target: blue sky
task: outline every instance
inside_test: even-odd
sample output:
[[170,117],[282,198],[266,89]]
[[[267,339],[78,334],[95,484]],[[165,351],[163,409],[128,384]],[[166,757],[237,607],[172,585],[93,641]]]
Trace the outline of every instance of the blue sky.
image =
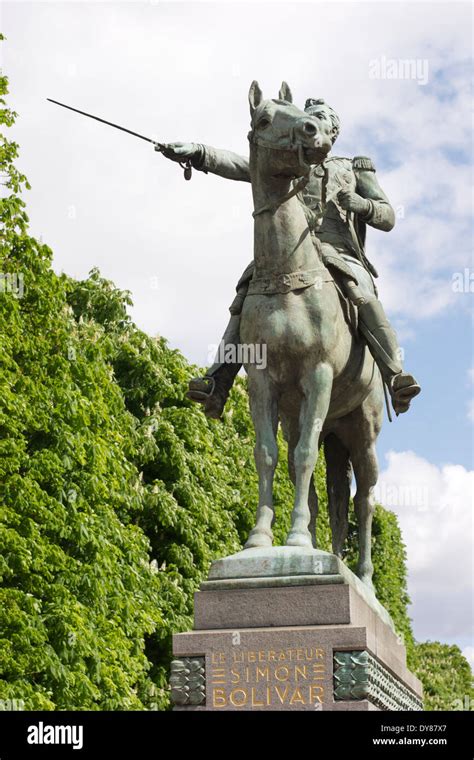
[[[145,143],[46,103],[49,96],[164,141],[192,140],[247,153],[248,116],[247,93],[251,81],[257,77],[265,94],[275,98],[282,79],[288,80],[297,103],[322,95],[340,114],[342,127],[334,155],[369,155],[375,162],[380,182],[397,212],[397,225],[390,234],[368,229],[368,254],[379,271],[380,296],[399,335],[407,366],[424,388],[409,413],[385,426],[378,443],[381,501],[398,513],[407,546],[412,613],[416,636],[457,643],[472,657],[472,580],[473,407],[472,292],[452,289],[456,272],[472,274],[471,179],[472,146],[470,128],[471,5],[467,3],[253,3],[7,3],[1,7],[2,28],[8,39],[3,45],[2,68],[11,80],[11,103],[20,115],[13,135],[22,148],[19,164],[33,186],[27,198],[32,230],[53,248],[55,268],[83,278],[94,265],[134,296],[134,319],[150,334],[162,334],[196,364],[206,365],[209,346],[220,339],[237,279],[251,257],[252,241],[250,186],[196,173],[191,182],[184,183],[180,169],[157,154]],[[414,77],[399,62],[414,61]],[[369,76],[375,60],[381,71],[379,78]],[[388,64],[399,73],[395,78],[386,77]]]
[[[435,464],[458,463],[467,468],[472,468],[473,448],[472,444],[473,428],[472,421],[467,415],[469,400],[472,396],[472,382],[469,378],[470,361],[472,357],[469,346],[469,337],[472,330],[471,316],[465,311],[453,309],[448,319],[445,313],[417,326],[416,338],[409,342],[409,354],[411,361],[406,361],[406,366],[412,370],[423,387],[422,395],[416,401],[417,413],[406,415],[384,426],[380,439],[379,451],[384,453],[391,449],[400,450],[408,441],[412,449],[422,452],[425,457]],[[465,294],[465,301],[469,300],[469,294]],[[467,345],[463,345],[463,335]]]

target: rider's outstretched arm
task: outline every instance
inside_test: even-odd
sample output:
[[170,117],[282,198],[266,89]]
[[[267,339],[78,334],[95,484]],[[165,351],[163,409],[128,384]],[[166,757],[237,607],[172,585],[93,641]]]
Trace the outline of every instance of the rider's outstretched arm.
[[199,151],[196,156],[192,161],[194,167],[199,170],[212,173],[225,178],[240,181],[250,182],[249,163],[248,158],[227,150],[214,148],[215,147],[204,145],[198,145]]
[[194,168],[205,173],[209,172],[228,179],[250,182],[249,163],[248,158],[227,150],[214,148],[210,146],[194,143],[182,143],[178,142],[164,145],[155,148],[167,158],[180,162],[189,160]]

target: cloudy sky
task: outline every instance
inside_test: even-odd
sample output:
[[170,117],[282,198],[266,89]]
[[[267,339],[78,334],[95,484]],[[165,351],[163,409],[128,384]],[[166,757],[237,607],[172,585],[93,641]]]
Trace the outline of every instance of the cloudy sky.
[[27,199],[32,231],[54,249],[56,269],[83,278],[94,265],[134,297],[133,319],[151,335],[161,334],[199,366],[208,363],[209,346],[219,341],[236,281],[253,254],[250,186],[195,172],[191,182],[185,182],[178,166],[165,160],[146,143],[45,102],[48,96],[162,141],[197,141],[247,154],[248,117],[247,94],[251,80],[258,79],[266,96],[276,97],[282,78],[287,80],[299,105],[308,97],[324,97],[341,114],[342,130],[334,155],[368,155],[374,160],[381,183],[397,212],[397,225],[390,234],[368,229],[368,252],[380,273],[379,292],[399,335],[407,369],[414,373],[424,389],[410,413],[385,426],[378,448],[382,473],[378,489],[380,501],[398,513],[408,550],[411,609],[416,637],[457,643],[472,657],[472,571],[473,421],[472,278],[470,90],[471,6],[467,3],[410,2],[174,3],[152,2],[3,2],[0,25],[5,35],[1,65],[10,80],[10,103],[20,115],[12,134],[21,147],[19,165],[33,185]]

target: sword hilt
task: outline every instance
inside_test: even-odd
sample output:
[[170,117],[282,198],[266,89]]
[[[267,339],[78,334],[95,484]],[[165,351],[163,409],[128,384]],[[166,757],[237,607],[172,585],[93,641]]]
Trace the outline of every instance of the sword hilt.
[[[185,181],[186,180],[190,180],[192,177],[192,165],[190,159],[187,159],[184,163],[180,161],[179,164],[183,171]],[[152,141],[155,147],[155,151],[162,152],[164,145],[158,142]]]

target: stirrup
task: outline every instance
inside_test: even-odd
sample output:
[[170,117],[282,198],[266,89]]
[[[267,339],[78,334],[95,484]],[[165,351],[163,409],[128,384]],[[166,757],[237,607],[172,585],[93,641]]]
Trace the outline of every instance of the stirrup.
[[211,376],[206,376],[204,377],[191,379],[188,384],[188,388],[187,397],[198,402],[204,402],[210,398],[214,394],[216,383],[215,378]]

